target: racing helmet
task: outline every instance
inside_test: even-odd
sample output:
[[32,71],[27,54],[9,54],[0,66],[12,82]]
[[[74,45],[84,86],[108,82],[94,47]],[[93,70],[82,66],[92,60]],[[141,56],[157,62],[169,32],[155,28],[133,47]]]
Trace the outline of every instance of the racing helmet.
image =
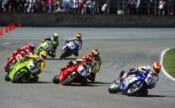
[[99,56],[99,51],[98,50],[93,48],[91,51],[91,54],[94,56]]
[[50,38],[54,41],[58,40],[58,33],[54,32],[52,38]]
[[31,41],[28,45],[29,51],[33,51],[35,48],[35,46]]
[[17,48],[16,51],[16,53],[20,53],[22,51],[21,48]]
[[81,39],[82,35],[81,33],[76,33],[74,37],[76,38],[74,39]]
[[15,57],[16,55],[16,53],[12,53],[12,55],[10,56]]
[[41,59],[45,59],[47,55],[47,52],[46,51],[42,51],[42,53],[41,51],[39,55]]
[[155,62],[152,64],[153,68],[153,74],[158,74],[160,72],[161,68],[161,64],[159,62]]

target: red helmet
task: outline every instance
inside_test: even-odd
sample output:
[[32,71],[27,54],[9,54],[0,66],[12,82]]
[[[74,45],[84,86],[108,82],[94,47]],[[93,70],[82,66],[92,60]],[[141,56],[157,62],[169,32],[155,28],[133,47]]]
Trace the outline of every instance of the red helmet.
[[17,48],[19,49],[16,49],[16,53],[20,53],[22,51],[21,48]]
[[17,53],[13,52],[15,53],[12,53],[11,57],[12,55],[12,57],[16,56]]
[[35,48],[35,46],[31,41],[28,45],[28,47],[29,51],[33,51]]

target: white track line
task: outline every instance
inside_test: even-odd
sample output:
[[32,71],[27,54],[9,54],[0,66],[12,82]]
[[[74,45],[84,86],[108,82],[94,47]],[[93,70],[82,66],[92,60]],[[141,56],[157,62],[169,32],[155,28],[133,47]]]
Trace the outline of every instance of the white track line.
[[162,71],[167,77],[173,81],[175,81],[175,78],[170,75],[165,69],[163,65],[163,58],[165,54],[169,49],[170,51],[170,48],[168,48],[164,50],[161,54],[160,62],[162,65]]

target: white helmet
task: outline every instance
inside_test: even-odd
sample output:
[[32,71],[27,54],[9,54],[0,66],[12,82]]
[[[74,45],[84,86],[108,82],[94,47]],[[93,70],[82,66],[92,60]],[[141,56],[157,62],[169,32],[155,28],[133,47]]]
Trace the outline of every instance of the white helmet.
[[54,32],[53,35],[53,36],[58,37],[58,33]]

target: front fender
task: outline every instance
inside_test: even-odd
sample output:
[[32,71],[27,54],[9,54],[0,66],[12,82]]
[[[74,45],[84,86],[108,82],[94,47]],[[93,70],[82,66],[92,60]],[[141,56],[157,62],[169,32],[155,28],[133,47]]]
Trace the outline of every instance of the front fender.
[[11,80],[13,80],[16,74],[22,72],[26,72],[27,74],[28,70],[26,68],[18,69],[14,68],[9,74],[10,81]]

